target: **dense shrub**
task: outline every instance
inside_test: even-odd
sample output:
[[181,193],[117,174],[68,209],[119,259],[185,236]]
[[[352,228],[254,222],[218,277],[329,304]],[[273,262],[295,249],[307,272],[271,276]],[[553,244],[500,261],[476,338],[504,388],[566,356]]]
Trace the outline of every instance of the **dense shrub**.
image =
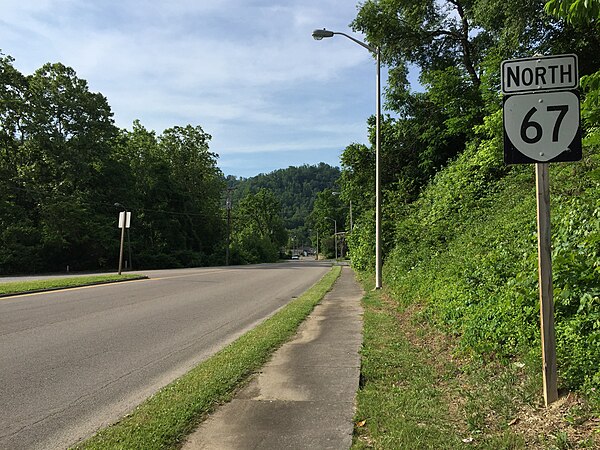
[[[419,199],[406,209],[406,214],[396,227],[396,246],[384,265],[384,282],[401,302],[426,302],[426,316],[449,332],[458,335],[464,351],[485,356],[512,357],[539,347],[539,301],[538,297],[534,170],[532,166],[505,167],[502,161],[497,116],[491,116],[479,130],[479,138],[459,158],[438,174]],[[551,208],[556,329],[559,375],[566,385],[573,388],[600,388],[600,218],[599,147],[592,145],[586,148],[584,162],[551,165]]]

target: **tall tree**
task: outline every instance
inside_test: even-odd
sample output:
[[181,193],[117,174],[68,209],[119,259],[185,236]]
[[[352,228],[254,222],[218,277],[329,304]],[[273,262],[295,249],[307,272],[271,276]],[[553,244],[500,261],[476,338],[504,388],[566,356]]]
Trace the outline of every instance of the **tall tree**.
[[286,244],[288,236],[281,215],[281,204],[275,196],[272,191],[262,188],[255,194],[247,194],[239,203],[234,214],[234,241],[233,262],[240,263],[273,262],[279,257],[280,248]]

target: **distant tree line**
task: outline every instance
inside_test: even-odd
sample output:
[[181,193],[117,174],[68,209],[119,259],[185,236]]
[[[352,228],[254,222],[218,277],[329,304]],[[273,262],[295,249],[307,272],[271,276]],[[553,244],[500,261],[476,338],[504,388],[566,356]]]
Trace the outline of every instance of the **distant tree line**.
[[[248,178],[227,177],[227,185],[231,188],[232,212],[233,221],[232,262],[256,262],[258,255],[271,254],[271,261],[282,249],[289,250],[307,247],[316,247],[316,225],[311,214],[323,191],[332,192],[340,176],[340,169],[321,162],[317,165],[305,165],[282,169]],[[259,228],[256,223],[247,219],[257,214],[270,214],[273,220],[261,222],[271,224],[267,232],[270,239],[265,239],[265,232],[259,240],[253,237]],[[329,255],[333,255],[333,222],[328,228],[324,220],[319,237],[322,241],[319,246],[321,250],[330,249]],[[274,211],[280,211],[280,219],[276,221]],[[260,249],[255,247],[259,241],[263,243]],[[262,212],[252,211],[257,208],[261,208]]]

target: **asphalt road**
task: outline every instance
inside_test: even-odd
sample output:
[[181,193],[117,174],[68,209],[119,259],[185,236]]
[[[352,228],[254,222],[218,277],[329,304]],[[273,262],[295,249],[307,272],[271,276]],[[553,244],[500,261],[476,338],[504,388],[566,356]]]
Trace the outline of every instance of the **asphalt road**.
[[278,264],[145,272],[151,279],[0,299],[0,449],[52,449],[65,448],[92,434],[99,428],[117,420],[146,398],[260,322],[311,286],[328,271],[330,264],[311,261],[295,261]]

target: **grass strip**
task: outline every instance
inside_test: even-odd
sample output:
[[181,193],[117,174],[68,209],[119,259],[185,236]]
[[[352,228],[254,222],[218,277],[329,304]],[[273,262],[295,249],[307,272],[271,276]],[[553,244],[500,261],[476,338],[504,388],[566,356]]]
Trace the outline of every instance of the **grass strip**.
[[341,272],[341,267],[337,266],[306,292],[249,332],[152,396],[119,422],[105,429],[76,447],[80,449],[155,449],[176,448],[185,436],[191,432],[203,418],[219,404],[232,398],[236,387],[264,364],[273,351],[292,337],[301,323],[331,288]]
[[358,393],[353,449],[462,449],[466,448],[495,450],[539,449],[598,448],[598,417],[594,408],[574,393],[564,396],[550,408],[544,408],[542,401],[539,351],[526,353],[510,360],[474,358],[458,351],[458,340],[427,323],[424,305],[415,304],[407,305],[388,296],[389,291],[369,291],[363,299],[364,321],[361,378],[361,387]]
[[0,296],[6,296],[33,292],[77,287],[121,281],[147,278],[146,276],[137,274],[124,274],[120,275],[114,274],[112,275],[101,275],[61,278],[46,279],[42,280],[23,281],[0,283]]
[[361,379],[362,384],[357,396],[356,420],[361,426],[356,427],[353,448],[402,449],[441,449],[458,448],[462,443],[450,425],[448,409],[439,390],[438,375],[435,370],[428,362],[427,354],[403,338],[403,331],[395,315],[395,311],[381,300],[381,291],[372,291],[367,293],[363,300],[364,312],[364,322]]

